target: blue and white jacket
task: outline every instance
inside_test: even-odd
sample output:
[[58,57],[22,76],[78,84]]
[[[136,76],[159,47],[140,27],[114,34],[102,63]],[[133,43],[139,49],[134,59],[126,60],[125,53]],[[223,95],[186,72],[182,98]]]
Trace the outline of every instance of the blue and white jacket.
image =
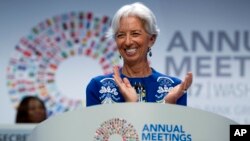
[[[138,78],[131,78],[127,77],[130,82],[132,86],[136,89],[138,96],[138,102],[149,102],[164,103],[164,98],[172,88],[181,83],[180,79],[162,74],[156,71],[152,68],[152,74],[146,77]],[[86,91],[86,106],[90,106],[100,104],[105,104],[114,103],[125,102],[125,101],[116,84],[113,77],[113,73],[110,74],[93,77],[87,86]],[[185,93],[182,97],[177,100],[177,104],[186,106],[187,104],[187,93]],[[121,68],[120,70],[121,78],[122,78],[126,77],[126,76],[121,73]]]

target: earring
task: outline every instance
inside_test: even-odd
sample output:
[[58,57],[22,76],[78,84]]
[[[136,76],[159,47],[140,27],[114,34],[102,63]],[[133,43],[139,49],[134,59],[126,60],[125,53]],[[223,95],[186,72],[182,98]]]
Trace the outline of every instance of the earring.
[[152,55],[151,48],[148,49],[149,57],[153,56]]
[[119,58],[122,59],[121,55],[119,55]]

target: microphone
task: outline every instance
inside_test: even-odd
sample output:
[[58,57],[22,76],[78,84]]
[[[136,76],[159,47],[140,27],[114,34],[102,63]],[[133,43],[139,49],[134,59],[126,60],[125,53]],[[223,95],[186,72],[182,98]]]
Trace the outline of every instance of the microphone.
[[143,86],[140,82],[138,83],[135,82],[135,83],[134,87],[137,93],[138,97],[138,102],[146,102],[145,98],[146,96],[144,84]]

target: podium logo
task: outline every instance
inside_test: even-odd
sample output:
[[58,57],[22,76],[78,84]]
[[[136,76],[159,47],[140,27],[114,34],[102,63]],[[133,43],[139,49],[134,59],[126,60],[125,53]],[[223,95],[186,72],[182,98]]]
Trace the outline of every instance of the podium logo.
[[243,141],[247,141],[245,140],[249,139],[250,135],[250,125],[230,125],[230,141],[240,141],[238,140]]
[[113,118],[109,120],[103,122],[97,130],[96,130],[94,138],[94,141],[116,141],[120,140],[125,141],[139,141],[139,137],[137,132],[133,125],[129,123],[124,119],[120,118]]

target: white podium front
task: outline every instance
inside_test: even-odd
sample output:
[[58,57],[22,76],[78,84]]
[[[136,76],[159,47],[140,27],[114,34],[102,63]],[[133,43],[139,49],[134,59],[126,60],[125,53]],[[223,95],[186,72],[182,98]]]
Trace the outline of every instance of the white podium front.
[[72,111],[56,115],[37,125],[30,135],[28,141],[104,141],[160,141],[212,141],[210,140],[219,141],[229,141],[229,134],[230,124],[237,124],[237,123],[227,118],[208,112],[188,107],[168,104],[144,103],[123,103],[119,104],[108,104],[89,107],[80,110]]

